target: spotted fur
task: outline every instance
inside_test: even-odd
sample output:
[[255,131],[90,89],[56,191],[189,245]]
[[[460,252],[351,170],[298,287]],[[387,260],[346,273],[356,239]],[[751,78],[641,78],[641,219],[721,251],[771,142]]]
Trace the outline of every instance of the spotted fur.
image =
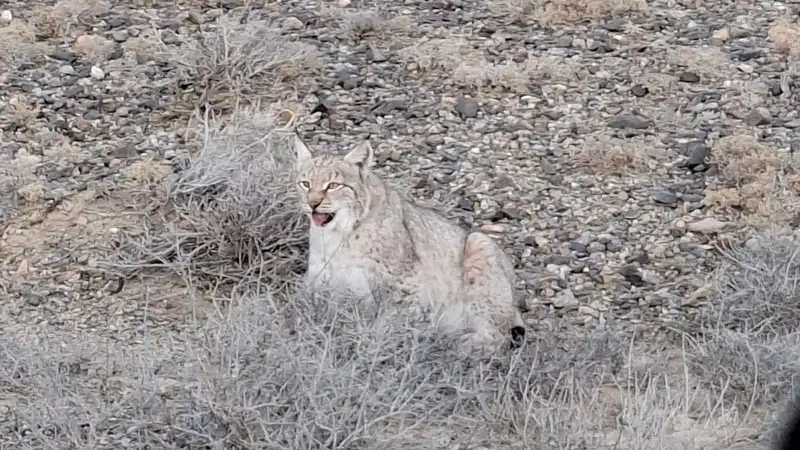
[[515,300],[513,267],[499,245],[483,233],[466,231],[434,211],[410,202],[389,186],[371,170],[374,163],[373,150],[368,142],[359,145],[342,158],[329,155],[314,156],[298,136],[295,141],[297,156],[297,183],[304,211],[312,218],[333,214],[333,219],[323,225],[310,220],[310,254],[306,283],[311,287],[326,287],[361,296],[367,301],[376,302],[373,290],[387,287],[390,291],[407,293],[403,305],[422,313],[444,331],[466,336],[466,347],[495,350],[513,337],[512,344],[520,342],[525,330],[519,303]]

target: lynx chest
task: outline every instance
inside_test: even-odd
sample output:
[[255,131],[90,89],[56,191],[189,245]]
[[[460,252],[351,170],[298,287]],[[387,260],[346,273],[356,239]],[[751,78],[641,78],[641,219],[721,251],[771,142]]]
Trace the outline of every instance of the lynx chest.
[[310,249],[306,281],[309,285],[319,288],[325,288],[359,296],[371,296],[372,292],[371,285],[372,277],[369,263],[357,255],[346,245],[341,235],[334,230],[312,229],[310,236]]

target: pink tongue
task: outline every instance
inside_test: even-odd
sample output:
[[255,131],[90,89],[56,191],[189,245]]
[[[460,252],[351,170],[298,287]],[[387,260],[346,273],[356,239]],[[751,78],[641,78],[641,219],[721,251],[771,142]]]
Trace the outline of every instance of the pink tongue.
[[328,213],[312,213],[312,218],[317,226],[322,226],[325,221],[328,217]]

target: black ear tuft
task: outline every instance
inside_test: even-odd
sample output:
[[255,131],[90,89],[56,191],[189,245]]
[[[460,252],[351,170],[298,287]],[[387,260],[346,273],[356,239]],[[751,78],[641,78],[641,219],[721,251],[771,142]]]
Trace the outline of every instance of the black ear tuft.
[[526,329],[522,326],[516,326],[511,328],[511,349],[519,348],[525,340]]

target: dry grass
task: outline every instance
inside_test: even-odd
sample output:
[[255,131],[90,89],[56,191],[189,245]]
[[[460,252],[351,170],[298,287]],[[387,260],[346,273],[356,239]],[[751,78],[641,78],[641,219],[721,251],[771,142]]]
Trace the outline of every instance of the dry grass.
[[115,47],[113,42],[101,36],[88,34],[79,36],[73,43],[73,47],[75,51],[93,63],[98,63],[103,61],[109,57],[114,51]]
[[800,24],[783,21],[770,28],[768,32],[768,38],[772,43],[773,47],[777,52],[787,54],[793,57],[800,55]]
[[394,15],[377,9],[362,9],[357,11],[349,10],[330,5],[322,5],[320,9],[320,17],[329,22],[335,23],[344,38],[355,41],[368,40],[378,40],[386,42],[397,43],[403,42],[410,35],[414,33],[414,26],[410,17]]
[[7,70],[14,70],[21,64],[29,62],[35,59],[43,57],[47,51],[47,47],[44,43],[37,42],[35,28],[26,22],[19,19],[13,19],[11,22],[4,25],[0,23],[0,69]]
[[715,206],[739,211],[747,222],[756,226],[787,224],[800,209],[797,188],[798,183],[795,157],[787,152],[783,153],[762,144],[750,136],[742,135],[731,135],[719,139],[712,148],[710,162],[717,167],[726,187],[708,190],[704,202],[707,206]]
[[[7,416],[1,435],[19,449],[81,448],[86,450],[119,448],[120,442],[135,448],[287,449],[536,448],[561,450],[610,446],[655,450],[663,448],[707,449],[724,447],[736,437],[737,412],[666,374],[634,368],[623,334],[613,329],[573,335],[556,329],[535,337],[518,351],[482,361],[456,358],[450,342],[419,323],[396,320],[376,326],[376,316],[362,309],[360,301],[294,295],[291,299],[235,294],[227,309],[222,309],[179,340],[155,340],[142,335],[142,344],[133,349],[92,335],[64,343],[32,335],[0,341],[0,384]],[[684,376],[683,382],[698,382]]]
[[37,9],[37,14],[33,19],[37,35],[47,38],[54,37],[65,37],[73,35],[76,31],[85,27],[90,28],[97,16],[110,10],[111,4],[105,0],[60,0],[53,5]]
[[[725,259],[713,277],[714,294],[702,311],[700,329],[705,330],[699,335],[697,350],[692,353],[689,368],[704,383],[705,388],[717,393],[728,404],[737,405],[741,412],[757,417],[764,408],[774,411],[783,410],[786,402],[798,397],[795,379],[800,373],[800,335],[797,331],[800,323],[800,243],[795,237],[762,236],[748,242],[745,246],[724,250]],[[782,417],[765,420],[766,439],[774,439]]]
[[480,61],[484,59],[482,52],[474,47],[467,39],[457,36],[444,39],[433,39],[415,44],[399,50],[398,54],[407,65],[409,70],[416,71],[426,75],[439,71],[448,72],[453,71],[465,61],[470,60]]
[[16,126],[23,128],[27,128],[34,129],[36,124],[36,120],[41,111],[35,104],[31,104],[28,98],[22,95],[13,95],[6,103],[2,105],[4,109],[10,112]]
[[544,84],[550,82],[558,82],[569,83],[577,80],[578,68],[566,59],[528,54],[526,59],[520,62],[510,61],[499,63],[492,63],[486,60],[482,51],[476,48],[463,37],[454,37],[446,39],[435,39],[401,49],[398,53],[406,63],[409,70],[418,71],[421,75],[436,77],[447,76],[459,85],[478,90],[497,89],[519,93],[527,93],[534,84]]
[[499,0],[495,2],[497,8],[509,15],[512,20],[524,23],[528,18],[532,18],[541,25],[550,27],[567,24],[578,23],[629,14],[649,14],[649,8],[646,0]]
[[[172,221],[123,242],[124,263],[113,265],[115,269],[166,270],[182,275],[189,286],[210,279],[212,287],[227,283],[233,288],[212,293],[214,309],[207,319],[190,319],[187,331],[154,335],[143,325],[136,347],[89,334],[61,342],[36,330],[0,340],[0,407],[6,418],[0,433],[16,449],[110,449],[125,445],[136,448],[285,449],[535,448],[561,450],[606,447],[646,449],[727,449],[731,443],[758,430],[764,419],[761,409],[774,407],[788,391],[800,348],[791,331],[799,319],[785,311],[796,284],[792,249],[775,254],[776,243],[756,248],[756,255],[731,258],[718,275],[717,294],[729,303],[715,302],[705,313],[699,333],[676,359],[663,353],[651,354],[612,323],[599,330],[575,329],[555,321],[540,325],[521,349],[486,360],[465,359],[454,348],[454,338],[441,336],[424,322],[396,310],[367,310],[359,300],[296,292],[294,282],[305,261],[305,220],[295,208],[291,183],[292,154],[276,109],[243,115],[222,130],[219,123],[207,123],[205,145],[168,184],[165,211],[174,210]],[[163,172],[141,168],[143,182],[156,182]]]
[[613,138],[603,135],[588,136],[583,144],[574,156],[575,156],[582,170],[592,174],[621,176],[626,175],[647,173],[654,169],[658,161],[648,152],[649,144],[636,139],[625,139]]
[[[359,300],[296,292],[294,282],[305,261],[305,219],[297,210],[290,180],[293,154],[277,107],[260,113],[242,113],[231,123],[207,122],[204,146],[166,186],[167,197],[153,200],[168,222],[152,223],[145,234],[129,235],[119,251],[126,257],[108,268],[142,273],[156,269],[180,274],[189,286],[210,280],[212,287],[228,283],[232,289],[212,291],[213,309],[207,319],[187,319],[188,328],[181,332],[151,330],[143,323],[133,344],[95,335],[55,336],[37,330],[0,338],[0,443],[22,449],[202,448],[207,449],[362,449],[475,448],[576,450],[581,448],[692,449],[723,449],[761,425],[760,408],[773,408],[788,391],[799,352],[791,331],[799,318],[785,311],[796,284],[792,247],[777,255],[775,243],[756,248],[756,255],[734,258],[719,272],[717,293],[728,301],[721,310],[706,310],[700,336],[677,358],[647,352],[612,322],[599,330],[576,329],[553,320],[540,325],[521,349],[486,360],[464,359],[453,347],[453,337],[442,337],[424,322],[394,310],[367,310]],[[166,173],[143,162],[126,174],[137,182],[156,183]],[[731,332],[725,327],[744,322]]]
[[757,181],[766,174],[768,175],[779,171],[783,165],[783,160],[776,150],[762,144],[750,136],[744,135],[733,135],[720,138],[715,143],[711,152],[711,163],[716,164],[722,176],[733,183],[738,187]]
[[[120,260],[113,264],[116,270],[124,268],[170,268],[182,275],[192,273],[196,277],[220,277],[227,282],[258,280],[275,286],[291,282],[304,263],[307,220],[296,206],[298,201],[291,177],[294,169],[294,153],[288,133],[281,131],[279,109],[266,109],[261,111],[243,113],[227,122],[209,122],[205,124],[205,139],[201,150],[188,161],[180,173],[168,179],[167,196],[156,210],[160,218],[153,218],[143,232],[129,236],[121,247]],[[155,181],[167,175],[165,168],[143,162],[127,170],[126,176],[145,182]]]
[[724,76],[730,65],[730,57],[718,47],[699,47],[675,46],[667,49],[667,60],[670,65],[675,66],[696,74],[705,79],[713,79]]
[[317,49],[311,45],[292,40],[280,34],[278,27],[264,21],[252,20],[242,24],[239,18],[231,15],[219,17],[212,30],[199,33],[197,38],[185,41],[179,46],[162,45],[158,59],[175,65],[178,70],[178,83],[188,87],[180,94],[188,106],[179,107],[185,113],[191,113],[196,106],[216,112],[231,112],[240,106],[257,105],[262,101],[269,102],[283,99],[278,93],[280,84],[293,83],[309,83],[321,65]]

